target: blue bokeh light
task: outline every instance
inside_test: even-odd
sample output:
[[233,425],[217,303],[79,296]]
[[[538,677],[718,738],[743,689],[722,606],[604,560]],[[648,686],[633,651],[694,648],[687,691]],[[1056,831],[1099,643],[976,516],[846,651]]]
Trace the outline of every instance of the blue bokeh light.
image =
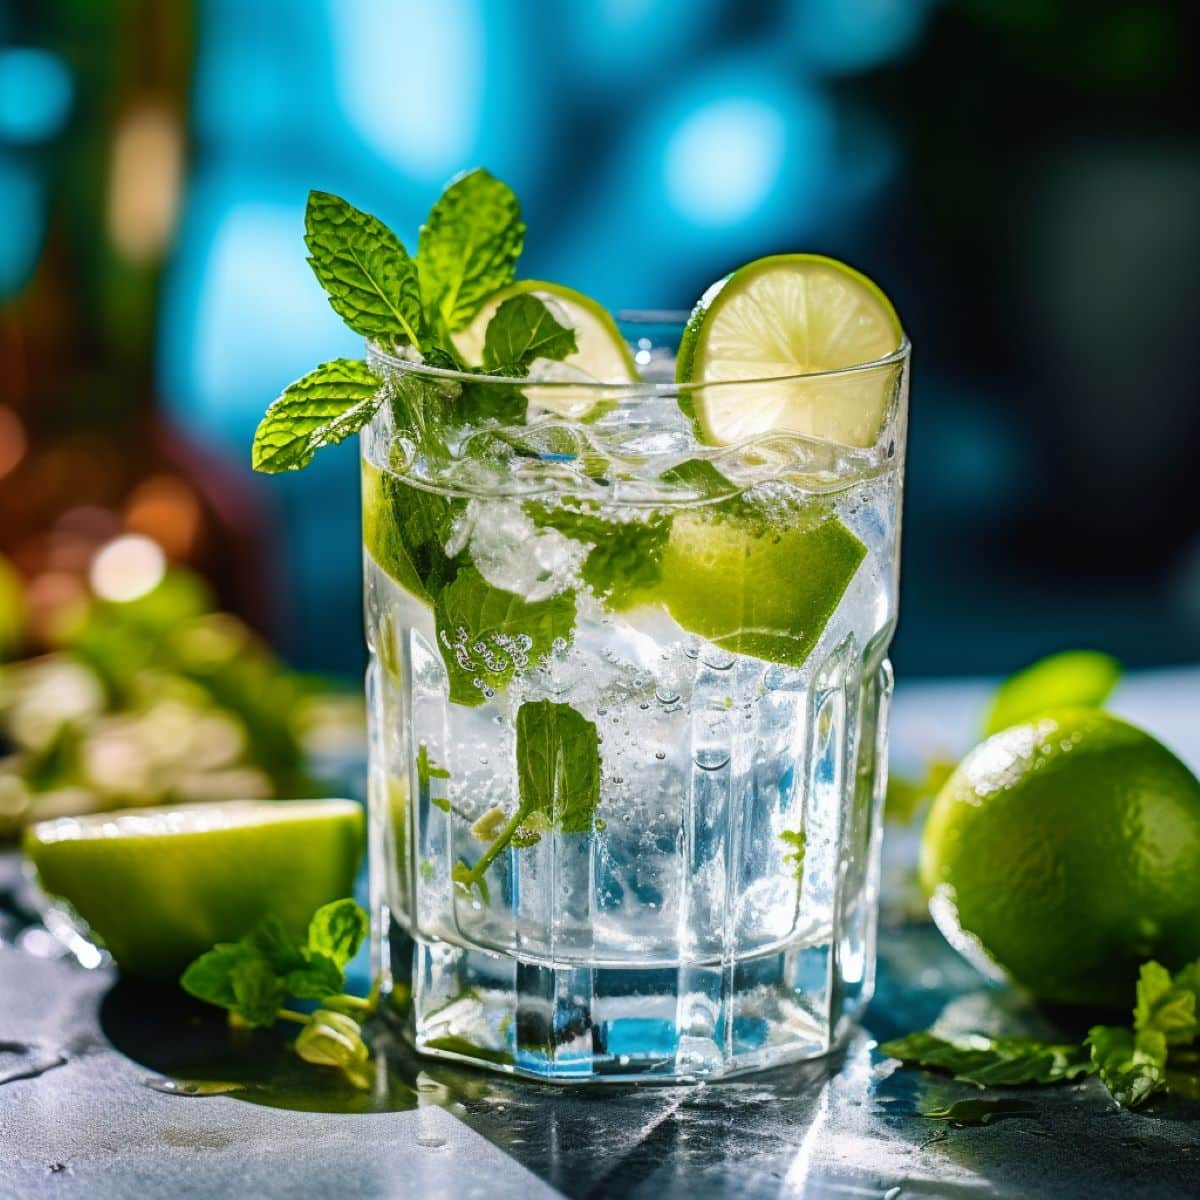
[[785,39],[797,48],[800,57],[814,72],[835,75],[861,72],[877,67],[910,51],[919,41],[936,0],[788,0]]
[[16,160],[13,156],[0,152],[0,235],[0,301],[18,292],[35,266],[41,243],[44,224],[42,189],[31,167]]
[[35,48],[10,47],[0,50],[0,141],[25,144],[45,141],[60,131],[69,116],[73,92],[72,78],[67,67],[59,57],[48,51]]
[[668,201],[678,214],[695,225],[723,227],[752,217],[769,197],[777,182],[787,140],[785,119],[778,109],[758,98],[735,96],[710,101],[682,121],[665,148],[664,165]]

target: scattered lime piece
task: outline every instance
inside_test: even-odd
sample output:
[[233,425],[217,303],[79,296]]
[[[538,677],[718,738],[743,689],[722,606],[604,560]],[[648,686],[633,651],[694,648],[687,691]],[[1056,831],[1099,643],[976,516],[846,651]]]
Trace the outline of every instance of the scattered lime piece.
[[1066,651],[1043,658],[1005,680],[998,689],[984,724],[984,735],[988,736],[1052,709],[1067,707],[1098,707],[1104,704],[1118,683],[1122,672],[1120,663],[1109,655],[1092,651]]
[[863,543],[840,521],[830,515],[806,526],[787,525],[741,511],[741,501],[707,510],[683,510],[675,516],[661,562],[661,582],[647,598],[660,599],[680,626],[726,650],[799,668],[808,658],[866,553]]
[[920,876],[939,927],[952,943],[981,965],[997,967],[1040,999],[1067,1004],[1125,1006],[1132,1002],[1139,965],[1151,957],[1176,970],[1200,956],[1200,784],[1179,759],[1147,733],[1098,709],[1061,709],[995,734],[966,757],[937,796],[924,831]]
[[874,445],[887,415],[896,372],[887,368],[821,375],[885,359],[902,345],[903,332],[894,308],[874,282],[841,262],[818,255],[792,253],[755,260],[711,287],[699,301],[684,332],[677,361],[677,380],[682,383],[709,384],[772,379],[780,382],[743,388],[702,387],[686,390],[679,401],[695,422],[700,439],[711,444],[734,444],[774,431],[785,430],[859,447]]
[[40,822],[27,830],[24,847],[46,892],[67,900],[129,974],[172,977],[216,943],[238,940],[264,915],[275,914],[299,937],[315,908],[350,894],[362,851],[363,809],[348,799],[286,801],[237,801],[127,810]]

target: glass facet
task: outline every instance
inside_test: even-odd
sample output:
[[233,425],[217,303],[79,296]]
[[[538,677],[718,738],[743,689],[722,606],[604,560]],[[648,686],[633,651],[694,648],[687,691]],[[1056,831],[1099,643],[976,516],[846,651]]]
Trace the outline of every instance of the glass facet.
[[851,447],[780,431],[731,448],[700,445],[689,417],[704,390],[673,385],[669,338],[648,324],[632,331],[647,383],[613,388],[566,379],[489,381],[430,370],[371,352],[389,398],[363,437],[364,554],[370,736],[371,873],[377,949],[389,1010],[420,1051],[553,1081],[691,1079],[748,1071],[829,1052],[872,996],[877,879],[892,676],[886,654],[895,624],[908,350],[848,372],[723,385],[722,404],[773,405],[784,388],[819,389],[832,400],[878,386],[883,425],[873,446]]

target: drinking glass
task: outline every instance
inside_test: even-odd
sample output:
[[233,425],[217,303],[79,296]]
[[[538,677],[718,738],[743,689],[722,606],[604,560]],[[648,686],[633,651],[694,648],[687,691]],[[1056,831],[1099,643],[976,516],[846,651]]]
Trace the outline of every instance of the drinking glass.
[[[654,316],[623,323],[644,379],[614,387],[550,369],[527,379],[504,379],[433,369],[367,348],[388,397],[362,438],[371,869],[374,945],[387,1010],[420,1052],[549,1081],[692,1079],[728,1075],[828,1053],[847,1032],[872,996],[881,820],[892,674],[886,655],[895,624],[909,349],[845,370],[759,381],[682,386],[672,380],[679,329]],[[805,430],[772,430],[727,447],[703,444],[692,421],[702,405],[738,405],[770,427],[772,414],[802,398],[814,416]],[[819,414],[840,402],[865,412],[856,446],[823,438]]]

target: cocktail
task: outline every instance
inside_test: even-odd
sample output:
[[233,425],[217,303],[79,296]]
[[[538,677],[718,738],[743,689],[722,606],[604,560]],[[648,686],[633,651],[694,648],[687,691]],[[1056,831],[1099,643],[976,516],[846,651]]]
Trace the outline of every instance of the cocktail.
[[874,285],[838,262],[805,254],[758,260],[709,290],[684,328],[653,314],[618,324],[588,297],[552,283],[512,282],[523,229],[512,193],[483,171],[455,180],[429,216],[415,261],[384,226],[336,198],[314,193],[307,223],[314,266],[336,308],[368,341],[365,362],[337,359],[285,391],[260,428],[255,458],[267,470],[303,465],[316,447],[361,429],[373,919],[387,1005],[420,1051],[556,1081],[711,1077],[826,1053],[846,1032],[871,995],[879,840],[891,674],[885,654],[894,628],[908,349],[892,308]]

